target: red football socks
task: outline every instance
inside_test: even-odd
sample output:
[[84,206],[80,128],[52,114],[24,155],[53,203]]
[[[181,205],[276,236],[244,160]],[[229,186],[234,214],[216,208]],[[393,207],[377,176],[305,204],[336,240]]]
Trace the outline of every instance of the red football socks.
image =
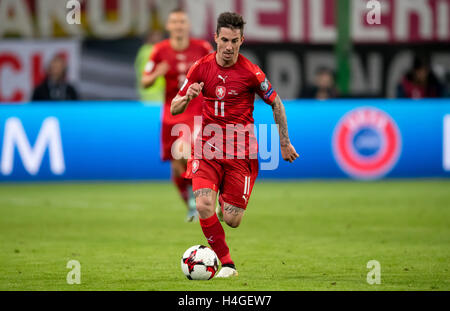
[[199,219],[203,232],[209,244],[221,261],[222,265],[227,264],[234,264],[231,258],[228,247],[225,241],[225,233],[221,224],[216,214],[208,218],[204,219]]

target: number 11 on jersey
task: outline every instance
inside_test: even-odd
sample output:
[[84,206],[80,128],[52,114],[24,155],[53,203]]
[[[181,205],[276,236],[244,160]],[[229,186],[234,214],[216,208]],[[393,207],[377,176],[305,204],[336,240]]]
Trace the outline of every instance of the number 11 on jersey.
[[223,101],[215,101],[215,116],[218,116],[219,114],[219,103],[220,105],[220,114],[223,118],[224,116],[224,106],[225,102]]

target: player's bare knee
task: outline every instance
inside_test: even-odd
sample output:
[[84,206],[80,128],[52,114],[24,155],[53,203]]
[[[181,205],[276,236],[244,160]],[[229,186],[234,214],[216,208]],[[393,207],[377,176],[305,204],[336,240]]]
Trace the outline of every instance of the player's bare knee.
[[198,212],[201,217],[207,215],[214,213],[214,206],[210,200],[206,199],[198,199],[196,202],[196,208]]
[[209,217],[213,215],[215,211],[214,201],[215,197],[211,194],[212,190],[207,188],[203,188],[195,191],[194,190],[194,195],[196,198],[196,208],[201,218],[205,218]]

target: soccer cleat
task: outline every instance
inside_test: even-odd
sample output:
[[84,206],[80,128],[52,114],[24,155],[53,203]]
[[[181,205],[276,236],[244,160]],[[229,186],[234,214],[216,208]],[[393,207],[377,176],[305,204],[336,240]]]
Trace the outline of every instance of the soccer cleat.
[[[186,222],[192,222],[197,219],[198,219],[198,214],[196,208],[196,202],[194,197],[192,196],[194,195],[189,195],[188,204],[188,211],[186,219]],[[192,193],[192,191],[189,192]]]
[[221,208],[220,205],[217,205],[216,207],[216,211],[215,209],[218,218],[220,222],[223,222],[223,213]]
[[198,214],[196,210],[193,210],[189,209],[189,210],[186,217],[186,222],[192,222],[196,220],[197,218],[198,220]]
[[215,277],[218,278],[222,278],[237,277],[238,275],[238,273],[236,269],[228,266],[222,266],[221,270],[219,272]]

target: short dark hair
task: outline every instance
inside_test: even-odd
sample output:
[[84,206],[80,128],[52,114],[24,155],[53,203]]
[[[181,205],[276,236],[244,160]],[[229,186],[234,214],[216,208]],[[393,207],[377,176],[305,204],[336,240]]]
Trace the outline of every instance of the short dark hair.
[[232,12],[224,12],[219,15],[217,22],[217,27],[216,31],[217,35],[219,34],[220,30],[220,28],[224,27],[225,28],[229,28],[233,30],[236,29],[240,29],[241,35],[242,37],[244,28],[245,22],[242,16],[236,13]]

